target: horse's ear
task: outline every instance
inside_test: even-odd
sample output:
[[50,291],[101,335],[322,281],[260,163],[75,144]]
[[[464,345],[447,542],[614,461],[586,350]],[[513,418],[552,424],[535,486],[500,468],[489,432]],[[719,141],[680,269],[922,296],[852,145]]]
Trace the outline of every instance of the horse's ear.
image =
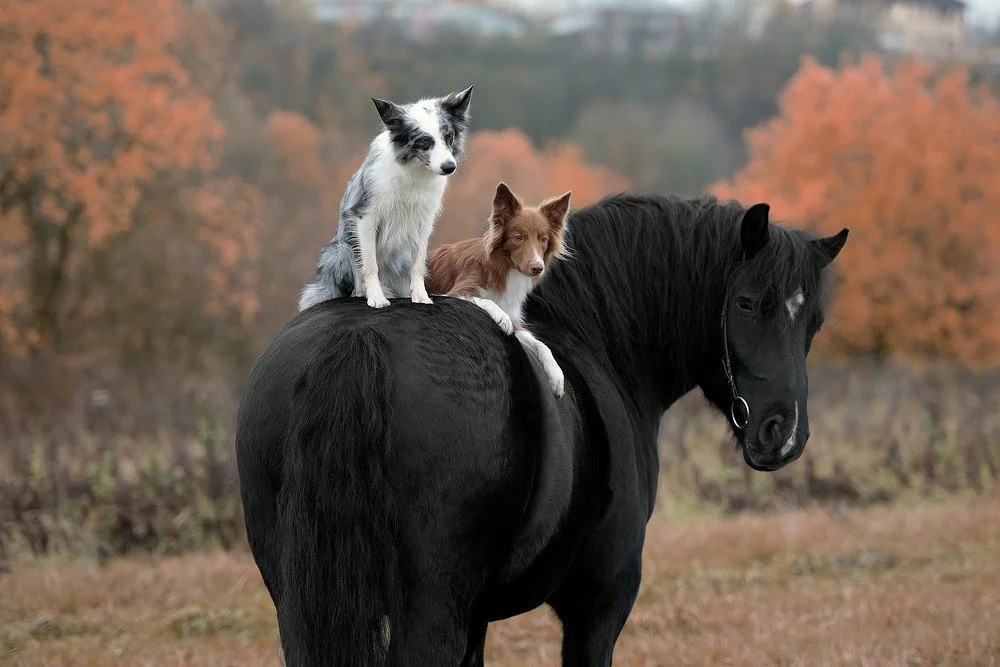
[[752,206],[745,212],[741,224],[741,242],[744,258],[749,259],[756,255],[768,242],[769,234],[769,205],[765,203],[759,203]]
[[819,253],[821,260],[821,267],[825,267],[835,259],[845,244],[849,233],[849,229],[845,228],[835,235],[812,240],[811,244]]
[[371,98],[374,103],[382,121],[388,127],[399,124],[405,116],[403,109],[393,102],[376,98]]

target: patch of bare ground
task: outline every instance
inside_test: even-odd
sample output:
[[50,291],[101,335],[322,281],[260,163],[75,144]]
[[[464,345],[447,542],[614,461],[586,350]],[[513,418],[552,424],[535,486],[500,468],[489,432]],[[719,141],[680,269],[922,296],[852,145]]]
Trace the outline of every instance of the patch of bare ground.
[[[814,510],[671,525],[655,517],[648,533],[642,591],[615,653],[616,666],[739,664],[818,665],[1000,665],[1000,502],[981,498],[972,503],[912,508],[881,508],[835,513]],[[271,665],[280,663],[273,608],[250,556],[244,553],[213,553],[170,558],[117,559],[103,564],[38,560],[20,562],[0,580],[0,662],[29,665]],[[488,665],[559,665],[560,627],[549,610],[543,609],[492,626],[487,647]]]

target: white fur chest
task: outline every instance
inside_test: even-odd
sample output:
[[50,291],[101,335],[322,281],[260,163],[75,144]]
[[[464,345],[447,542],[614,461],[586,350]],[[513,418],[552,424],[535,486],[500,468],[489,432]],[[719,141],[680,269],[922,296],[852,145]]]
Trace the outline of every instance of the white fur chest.
[[381,160],[373,175],[372,201],[370,213],[379,226],[378,239],[379,254],[391,256],[401,252],[408,252],[417,242],[430,236],[436,218],[440,211],[444,192],[447,182],[447,177],[434,174],[421,165],[400,165],[391,159]]
[[523,313],[522,309],[524,301],[534,286],[533,279],[521,273],[515,269],[510,269],[507,275],[506,284],[506,291],[502,295],[480,287],[481,296],[495,302],[511,319],[515,325],[523,324]]

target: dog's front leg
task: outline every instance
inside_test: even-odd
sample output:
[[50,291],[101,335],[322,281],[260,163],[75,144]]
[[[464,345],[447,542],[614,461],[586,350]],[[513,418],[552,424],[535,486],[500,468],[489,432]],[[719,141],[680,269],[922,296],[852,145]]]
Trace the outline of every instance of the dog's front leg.
[[426,234],[422,233],[415,240],[411,250],[412,265],[410,271],[410,283],[411,299],[412,303],[432,304],[433,302],[426,290],[425,281],[427,258],[427,247],[429,242],[430,230]]
[[377,225],[376,220],[357,220],[358,245],[361,263],[362,275],[364,282],[368,305],[375,308],[382,308],[390,305],[382,290],[378,271],[376,246],[377,242]]
[[515,331],[515,336],[527,352],[535,357],[542,366],[548,380],[550,388],[555,396],[560,397],[564,394],[564,374],[547,345],[541,342],[525,329],[518,327]]
[[459,298],[470,301],[478,306],[488,313],[505,333],[509,335],[514,332],[514,326],[511,319],[508,314],[499,307],[496,303],[491,300],[471,295],[455,295]]

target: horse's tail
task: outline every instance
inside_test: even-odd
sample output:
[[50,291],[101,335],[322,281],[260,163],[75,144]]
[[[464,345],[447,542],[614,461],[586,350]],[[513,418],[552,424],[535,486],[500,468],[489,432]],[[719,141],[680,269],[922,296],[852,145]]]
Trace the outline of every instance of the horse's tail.
[[388,648],[390,629],[397,629],[402,597],[396,521],[392,492],[387,476],[392,451],[392,375],[388,364],[389,346],[382,334],[363,326],[332,334],[297,383],[291,401],[289,432],[279,504],[283,593],[279,605],[279,627],[286,663],[291,666],[316,665],[370,666],[384,661]]

